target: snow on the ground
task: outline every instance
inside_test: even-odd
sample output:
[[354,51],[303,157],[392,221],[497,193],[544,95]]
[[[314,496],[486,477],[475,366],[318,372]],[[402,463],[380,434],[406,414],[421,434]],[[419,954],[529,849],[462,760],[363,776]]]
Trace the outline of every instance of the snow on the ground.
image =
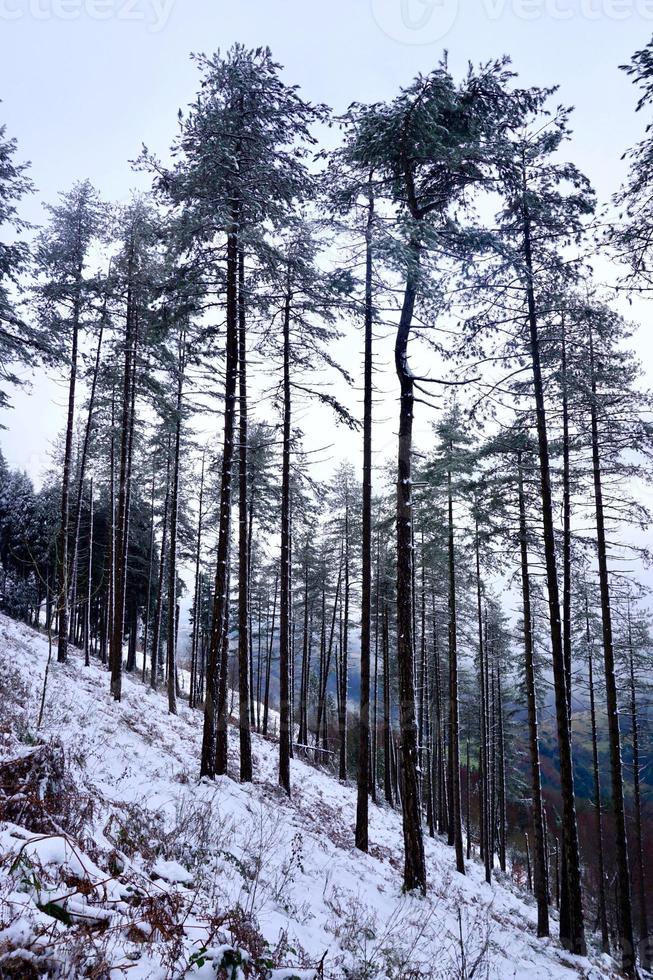
[[[51,976],[84,976],[90,962],[104,962],[110,978],[208,977],[337,978],[354,980],[473,977],[560,980],[617,976],[606,957],[578,958],[566,954],[555,940],[537,940],[535,906],[507,882],[486,884],[479,864],[469,861],[466,878],[455,873],[453,851],[439,840],[425,839],[429,886],[426,899],[401,894],[402,838],[400,815],[385,806],[370,805],[370,855],[363,855],[353,847],[356,789],[297,759],[291,761],[292,800],[277,787],[277,752],[275,744],[253,735],[254,785],[237,783],[237,731],[230,729],[232,777],[198,782],[202,715],[180,702],[178,716],[169,716],[164,697],[126,675],[120,704],[110,698],[107,672],[98,664],[86,668],[75,649],[65,666],[51,662],[44,718],[37,739],[62,743],[68,771],[76,789],[66,827],[35,832],[13,823],[0,823],[0,977],[13,952],[21,948],[27,976],[39,976],[39,957],[49,957]],[[0,677],[5,678],[0,709],[0,762],[28,754],[33,746],[48,642],[39,634],[0,615]],[[7,734],[7,717],[21,740]]]

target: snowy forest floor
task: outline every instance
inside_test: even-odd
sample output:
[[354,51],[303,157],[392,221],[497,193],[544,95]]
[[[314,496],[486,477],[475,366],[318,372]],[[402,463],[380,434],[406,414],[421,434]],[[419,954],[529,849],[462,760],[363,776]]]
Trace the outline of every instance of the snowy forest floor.
[[[574,958],[554,941],[535,938],[535,906],[506,879],[487,886],[479,863],[468,861],[466,877],[455,874],[453,852],[440,840],[425,839],[429,886],[426,899],[401,894],[402,836],[400,813],[371,804],[369,856],[353,848],[356,790],[298,759],[291,761],[293,795],[290,801],[277,786],[277,750],[274,743],[253,735],[254,785],[242,785],[230,777],[198,782],[202,714],[180,703],[178,717],[168,715],[166,699],[126,675],[120,704],[110,698],[107,672],[95,663],[86,669],[76,649],[65,666],[51,663],[43,725],[35,732],[48,645],[45,637],[0,615],[0,893],[0,977],[195,978],[327,978],[331,980],[509,978],[536,980],[617,977],[607,957]],[[235,754],[229,771],[238,773]]]

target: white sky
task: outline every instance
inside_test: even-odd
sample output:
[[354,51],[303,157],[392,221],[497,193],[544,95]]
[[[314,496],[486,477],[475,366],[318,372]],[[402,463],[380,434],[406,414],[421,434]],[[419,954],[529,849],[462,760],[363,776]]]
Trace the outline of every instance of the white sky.
[[[653,34],[653,0],[474,0],[382,0],[331,0],[330,4],[291,0],[115,0],[0,0],[0,117],[19,142],[20,157],[30,159],[38,194],[23,206],[24,216],[38,223],[43,202],[87,175],[106,199],[121,200],[146,178],[131,171],[128,161],[138,155],[142,143],[164,154],[176,129],[176,109],[189,103],[197,87],[197,73],[188,56],[191,51],[211,51],[239,40],[250,46],[267,44],[285,68],[286,81],[298,83],[306,97],[342,111],[352,100],[385,100],[418,72],[431,69],[447,46],[453,71],[462,72],[468,59],[476,62],[509,53],[523,84],[561,84],[560,100],[576,106],[573,143],[568,154],[593,181],[601,201],[617,189],[624,169],[620,154],[641,137],[646,119],[634,114],[635,89],[618,67]],[[0,414],[10,429],[0,433],[0,443],[11,465],[27,468],[37,479],[47,461],[47,446],[61,426],[65,385],[39,377],[31,391],[15,395],[13,412]],[[360,338],[352,334],[339,355],[356,375],[360,361]],[[338,452],[353,455],[359,441],[337,430]],[[388,401],[378,409],[379,417],[394,418],[392,378],[387,378]],[[380,456],[393,447],[392,426],[379,430]],[[645,359],[651,346],[646,325],[639,333],[640,353]],[[391,361],[391,347],[387,344],[381,359]]]

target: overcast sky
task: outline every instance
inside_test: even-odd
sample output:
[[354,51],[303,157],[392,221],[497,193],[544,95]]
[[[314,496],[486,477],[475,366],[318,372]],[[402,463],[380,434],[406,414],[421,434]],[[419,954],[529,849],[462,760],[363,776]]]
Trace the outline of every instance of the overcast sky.
[[[38,223],[43,200],[51,201],[75,179],[89,177],[107,199],[122,200],[145,178],[132,172],[128,161],[138,155],[142,143],[163,154],[175,132],[177,108],[190,102],[197,87],[197,71],[189,59],[190,51],[213,51],[239,40],[249,46],[268,45],[285,68],[285,80],[299,84],[308,99],[327,102],[338,112],[354,100],[385,100],[418,72],[432,69],[446,46],[454,72],[464,71],[465,64],[509,54],[524,84],[560,84],[560,100],[576,106],[573,144],[568,153],[589,176],[603,201],[618,187],[623,171],[620,154],[641,136],[646,120],[633,112],[637,93],[619,66],[653,34],[653,0],[420,0],[331,0],[327,3],[292,0],[137,0],[0,0],[0,116],[19,143],[20,157],[30,159],[38,194],[24,205],[23,214]],[[0,435],[0,443],[11,465],[26,467],[38,479],[48,444],[62,424],[63,385],[39,378],[33,391],[16,396],[14,410],[0,418],[12,428]],[[646,332],[640,332],[641,353],[645,354]]]

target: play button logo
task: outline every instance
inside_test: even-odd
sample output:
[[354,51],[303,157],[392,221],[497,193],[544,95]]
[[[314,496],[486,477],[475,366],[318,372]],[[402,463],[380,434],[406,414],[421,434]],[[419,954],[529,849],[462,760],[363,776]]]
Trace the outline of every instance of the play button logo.
[[372,14],[378,26],[390,38],[400,43],[414,45],[422,45],[434,43],[445,37],[453,26],[457,18],[459,7],[459,0],[371,0]]

